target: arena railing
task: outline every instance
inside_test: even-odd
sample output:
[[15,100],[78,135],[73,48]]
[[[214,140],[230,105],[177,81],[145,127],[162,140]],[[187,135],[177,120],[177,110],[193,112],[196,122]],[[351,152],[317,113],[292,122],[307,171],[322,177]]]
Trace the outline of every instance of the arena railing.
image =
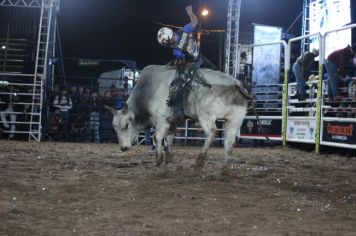
[[[193,145],[197,143],[202,144],[205,139],[204,131],[198,122],[194,120],[190,119],[186,119],[184,122],[180,123],[176,129],[176,132],[174,138],[174,143],[179,144],[189,145]],[[224,126],[224,120],[218,120],[216,123],[217,127],[214,138],[213,142],[217,143],[221,146],[223,143],[225,133]],[[141,132],[138,137],[137,144],[141,144],[145,143],[145,133]],[[152,141],[155,130],[154,128],[151,128],[151,133],[150,137]]]
[[[22,74],[4,73],[0,73],[1,78],[0,81],[0,103],[0,107],[3,107],[0,111],[1,117],[0,121],[2,132],[7,138],[24,140],[29,138],[28,137],[32,132],[31,130],[41,130],[41,123],[39,119],[31,119],[31,117],[39,117],[41,111],[38,110],[40,103],[39,97],[41,94],[34,94],[35,86],[41,86],[32,82],[33,76],[32,74]],[[14,87],[12,91],[9,90],[10,87]],[[13,101],[9,103],[10,96]],[[39,99],[34,99],[36,97]]]
[[[306,95],[305,99],[301,100],[296,97],[297,91],[297,82],[290,83],[290,77],[285,82],[285,87],[288,87],[285,91],[284,101],[286,105],[284,107],[284,115],[285,113],[284,121],[285,133],[283,143],[286,144],[286,142],[298,142],[315,144],[315,139],[317,115],[318,93],[318,80],[310,81],[306,81],[306,87],[305,91]],[[310,37],[317,36],[320,38],[322,36],[319,34],[308,34],[310,35],[299,36],[301,37],[292,38],[288,41],[287,48],[290,52],[286,54],[286,73],[287,77],[290,73],[291,63],[291,52],[292,44],[300,41]]]
[[[319,115],[318,118],[318,142],[316,146],[316,153],[319,153],[320,145],[324,145],[345,148],[352,149],[356,149],[356,118],[355,114],[356,110],[356,100],[355,95],[356,77],[353,77],[350,81],[346,81],[348,84],[339,88],[341,93],[340,94],[344,97],[339,101],[330,101],[327,96],[327,84],[319,79],[319,86],[324,88],[318,92],[320,102],[317,110]],[[343,31],[356,28],[356,24],[352,24],[333,30],[327,31],[321,35],[321,40],[320,44],[322,51],[320,59],[319,74],[323,75],[323,68],[325,64],[325,50],[327,42],[327,37],[330,33]],[[356,76],[356,71],[352,76]]]
[[[331,108],[335,113],[340,112],[346,113],[355,110],[352,108],[348,110],[343,104],[347,104],[351,101],[338,101],[333,103],[341,106],[334,109],[328,101],[327,86],[327,82],[324,77],[325,53],[326,38],[329,33],[355,28],[356,23],[336,29],[321,33],[306,35],[290,39],[288,43],[287,49],[289,53],[286,53],[286,76],[289,76],[290,66],[290,53],[292,43],[313,36],[318,36],[319,40],[319,54],[318,77],[316,81],[306,82],[311,89],[307,90],[309,97],[312,93],[314,95],[308,98],[305,102],[312,105],[312,108],[303,106],[298,108],[292,104],[301,104],[304,102],[295,102],[295,99],[291,99],[295,90],[296,83],[288,83],[288,79],[285,80],[284,86],[289,88],[284,91],[284,101],[286,104],[284,108],[286,116],[283,120],[286,128],[285,137],[282,144],[286,144],[286,141],[294,142],[315,143],[315,153],[319,155],[320,149],[320,144],[330,146],[356,149],[356,132],[350,132],[355,129],[356,119],[352,118],[325,116]],[[293,126],[292,123],[299,127],[299,137],[294,137],[290,134],[291,130],[298,132],[298,127]],[[306,112],[306,115],[293,116],[291,112],[301,112]],[[315,132],[307,137],[306,132],[311,132],[315,130]],[[341,91],[346,87],[340,87]],[[335,141],[331,141],[334,137]]]

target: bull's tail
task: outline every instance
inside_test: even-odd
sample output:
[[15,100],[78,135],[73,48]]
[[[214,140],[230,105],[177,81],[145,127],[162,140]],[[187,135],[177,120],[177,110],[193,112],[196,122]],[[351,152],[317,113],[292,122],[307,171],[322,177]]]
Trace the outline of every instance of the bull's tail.
[[253,97],[249,95],[249,94],[247,90],[243,84],[242,83],[238,83],[236,84],[235,84],[239,91],[245,99],[249,100],[250,101],[254,101]]
[[265,138],[268,142],[269,143],[273,146],[275,146],[275,145],[269,138],[266,134],[261,124],[261,122],[258,114],[256,110],[256,102],[254,98],[250,95],[249,96],[247,89],[242,85],[244,84],[236,84],[236,86],[244,98],[251,102],[251,108],[253,112],[256,117],[258,126],[260,129]]

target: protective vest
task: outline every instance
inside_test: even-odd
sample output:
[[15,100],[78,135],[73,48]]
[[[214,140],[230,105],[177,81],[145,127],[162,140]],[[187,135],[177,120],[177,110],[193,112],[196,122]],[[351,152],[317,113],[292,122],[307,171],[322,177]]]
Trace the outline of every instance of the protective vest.
[[196,41],[192,33],[189,33],[181,31],[177,31],[176,33],[179,37],[180,39],[175,43],[174,47],[181,50],[185,52],[189,55],[195,60],[198,58],[199,53],[199,49]]

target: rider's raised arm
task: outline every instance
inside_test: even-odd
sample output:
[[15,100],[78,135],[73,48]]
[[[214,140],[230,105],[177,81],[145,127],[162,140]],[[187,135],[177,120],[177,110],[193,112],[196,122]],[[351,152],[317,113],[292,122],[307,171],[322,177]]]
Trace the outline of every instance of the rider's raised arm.
[[193,12],[192,7],[191,5],[190,5],[186,7],[186,11],[189,17],[190,17],[191,23],[191,24],[193,27],[194,29],[198,24],[198,20],[196,16]]

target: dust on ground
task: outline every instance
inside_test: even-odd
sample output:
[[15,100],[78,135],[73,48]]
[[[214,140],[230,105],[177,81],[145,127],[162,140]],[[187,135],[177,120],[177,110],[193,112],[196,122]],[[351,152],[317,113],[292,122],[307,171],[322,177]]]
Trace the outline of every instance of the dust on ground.
[[284,147],[270,148],[235,148],[233,154],[234,169],[228,175],[222,171],[223,148],[212,148],[209,153],[209,159],[203,171],[195,171],[192,167],[200,147],[174,147],[175,161],[167,166],[156,167],[154,157],[150,156],[146,146],[136,146],[128,152],[122,153],[116,144],[85,144],[0,141],[0,235],[356,235],[356,158],[347,158],[335,155],[322,155],[316,158],[313,153]]

